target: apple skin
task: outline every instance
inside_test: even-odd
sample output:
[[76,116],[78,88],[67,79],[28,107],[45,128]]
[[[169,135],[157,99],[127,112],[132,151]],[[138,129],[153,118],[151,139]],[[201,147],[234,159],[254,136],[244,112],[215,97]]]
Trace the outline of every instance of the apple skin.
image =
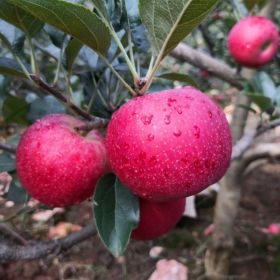
[[151,240],[155,239],[168,232],[175,226],[182,216],[185,209],[186,199],[184,198],[174,200],[165,202],[153,202],[141,199],[139,200],[140,206],[140,220],[138,226],[132,233],[131,238],[135,240]]
[[63,207],[73,205],[79,203],[93,195],[97,181],[106,171],[107,165],[105,144],[102,135],[96,130],[90,131],[85,137],[79,134],[75,129],[83,124],[83,122],[69,115],[57,114],[48,115],[37,121],[26,130],[21,139],[16,154],[16,166],[19,179],[24,187],[30,195],[46,205],[53,207]]
[[207,96],[198,90],[190,86],[185,88],[167,90],[135,98],[124,105],[114,113],[107,129],[106,142],[109,163],[113,171],[126,186],[135,194],[145,199],[153,201],[162,201],[194,195],[220,179],[226,171],[230,163],[232,146],[231,133],[223,111]]
[[252,68],[257,68],[262,66],[266,64],[272,60],[276,54],[278,49],[279,40],[278,29],[276,25],[270,20],[264,17],[260,16],[249,16],[239,21],[232,29],[229,34],[228,39],[228,48],[233,58],[240,64],[247,67]]

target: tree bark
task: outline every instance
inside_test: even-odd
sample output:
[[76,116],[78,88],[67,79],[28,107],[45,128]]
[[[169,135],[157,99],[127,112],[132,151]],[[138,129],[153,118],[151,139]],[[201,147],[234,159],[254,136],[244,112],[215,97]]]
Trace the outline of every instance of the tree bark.
[[[216,280],[219,279],[226,279],[229,271],[230,261],[231,254],[234,246],[234,225],[237,214],[240,201],[241,191],[241,182],[242,172],[245,167],[243,160],[238,158],[232,160],[231,165],[223,179],[221,181],[221,188],[217,198],[214,217],[214,230],[211,241],[205,256],[205,264],[206,276],[210,279]],[[233,143],[236,144],[239,139],[243,136],[245,126],[248,114],[248,111],[237,106],[233,114],[232,129]],[[276,10],[277,0],[270,0],[261,12],[261,14],[270,18],[275,10]],[[247,69],[243,69],[242,76],[250,80],[256,71]],[[241,94],[237,100],[237,104],[241,104],[248,105],[250,101],[247,97]]]

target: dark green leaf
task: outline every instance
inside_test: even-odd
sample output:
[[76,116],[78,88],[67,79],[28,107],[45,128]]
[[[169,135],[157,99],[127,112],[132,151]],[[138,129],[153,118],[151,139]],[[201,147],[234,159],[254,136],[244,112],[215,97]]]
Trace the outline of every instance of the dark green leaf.
[[0,172],[4,172],[5,171],[10,172],[15,170],[15,158],[9,154],[7,153],[2,153],[4,154],[0,154]]
[[185,74],[177,73],[164,73],[158,76],[158,78],[160,78],[173,81],[177,81],[185,83],[189,85],[195,86],[196,87],[198,86],[194,80],[189,76]]
[[10,0],[10,2],[26,10],[41,20],[69,34],[102,55],[105,55],[110,45],[111,39],[109,30],[105,23],[95,14],[88,9],[81,5],[68,2],[61,0],[51,0],[47,1],[41,0]]
[[[0,58],[0,74],[9,75],[18,77],[27,78],[25,74],[18,63],[18,62],[13,59],[9,58]],[[30,69],[29,66],[25,65],[26,67]]]
[[27,12],[18,7],[15,6],[11,4],[9,0],[0,0],[0,18],[1,18],[6,21],[13,25],[14,25],[32,37],[36,35],[42,28],[44,24],[33,16]]
[[4,120],[8,123],[15,122],[21,124],[27,124],[27,114],[29,106],[24,100],[14,96],[9,95],[4,101],[3,106],[3,110],[2,108]]
[[260,92],[263,95],[269,98],[273,101],[277,98],[278,94],[276,86],[270,76],[265,72],[259,72],[254,76],[253,81],[254,85],[256,89],[256,91]]
[[255,94],[245,94],[256,104],[264,111],[266,111],[266,110],[271,108],[273,106],[271,100],[267,97]]
[[69,41],[69,42],[66,48],[65,53],[65,61],[66,67],[68,71],[71,71],[76,58],[78,55],[80,51],[83,46],[83,44],[79,41],[73,38]]
[[10,200],[17,204],[22,204],[26,203],[28,199],[28,195],[26,191],[21,185],[16,176],[12,176],[14,177],[9,189],[7,196],[8,200]]
[[252,10],[257,4],[260,8],[263,7],[267,0],[244,0],[244,4],[245,4],[248,10]]
[[61,48],[63,47],[63,45],[66,35],[65,37],[65,33],[57,29],[52,26],[47,24],[48,25],[45,25],[44,29],[49,36],[52,42],[56,47]]
[[137,227],[139,220],[139,205],[138,198],[131,193],[129,189],[125,188],[113,174],[110,174],[103,177],[98,183],[94,198],[94,212],[97,229],[102,240],[114,256],[119,256],[123,254],[128,244],[132,230]]
[[51,96],[44,96],[46,97],[36,99],[35,101],[31,103],[29,112],[28,113],[27,117],[30,122],[34,122],[36,120],[41,118],[46,115],[50,114],[61,113],[61,114],[66,112],[65,107],[65,106],[60,103],[55,97]]
[[184,39],[194,28],[198,26],[219,1],[217,0],[175,0],[171,1],[161,0],[154,1],[146,0],[139,0],[139,10],[142,21],[148,30],[153,49],[156,54],[160,54],[160,58],[166,56],[170,51],[176,47],[178,43]]
[[99,14],[100,15],[105,19],[110,20],[110,18],[108,12],[108,11],[105,0],[92,0],[93,3],[95,8],[96,8]]
[[[13,25],[3,20],[0,20],[0,39],[4,42],[1,42],[7,46],[5,47],[9,47],[9,48],[13,53],[13,51],[18,52],[16,53],[22,52],[23,46],[25,40],[25,36],[23,32],[19,29]],[[6,45],[8,44],[9,46]]]

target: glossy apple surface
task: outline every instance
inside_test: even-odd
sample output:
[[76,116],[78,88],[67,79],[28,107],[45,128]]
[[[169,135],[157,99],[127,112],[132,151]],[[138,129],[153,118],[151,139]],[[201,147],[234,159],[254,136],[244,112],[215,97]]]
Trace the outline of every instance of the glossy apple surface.
[[85,136],[80,135],[75,128],[84,124],[79,120],[69,115],[57,114],[49,115],[37,121],[25,131],[21,139],[17,150],[16,159],[16,164],[18,176],[22,184],[31,196],[43,203],[50,206],[67,206],[76,204],[88,198],[93,194],[97,180],[104,174],[106,167],[106,152],[103,138],[98,131],[93,130]]
[[165,202],[152,202],[140,199],[140,219],[138,227],[132,232],[132,239],[139,240],[150,240],[155,239],[168,232],[173,229],[184,213],[186,200],[187,199],[183,198]]
[[131,100],[114,113],[107,130],[106,141],[109,162],[112,169],[125,186],[130,188],[132,192],[143,198],[154,201],[166,201],[171,199],[184,197],[196,194],[217,181],[224,175],[230,163],[232,143],[230,130],[223,111],[207,96],[193,87],[183,87],[185,88],[167,90],[147,95]]
[[276,54],[278,49],[279,40],[278,29],[276,25],[270,20],[264,17],[258,16],[251,16],[243,19],[238,22],[232,29],[229,34],[228,39],[228,47],[231,54],[234,59],[240,64],[244,66],[253,68],[257,68],[266,64],[272,60]]

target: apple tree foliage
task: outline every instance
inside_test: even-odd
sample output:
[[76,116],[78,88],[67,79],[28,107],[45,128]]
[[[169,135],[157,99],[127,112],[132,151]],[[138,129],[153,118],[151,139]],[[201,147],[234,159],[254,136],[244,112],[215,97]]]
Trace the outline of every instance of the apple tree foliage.
[[[20,0],[0,0],[0,107],[4,124],[16,123],[26,127],[46,114],[72,112],[68,105],[62,103],[47,91],[36,84],[34,77],[40,78],[52,88],[56,88],[78,107],[92,115],[109,119],[114,111],[130,98],[146,92],[171,87],[175,82],[181,84],[198,84],[208,88],[195,73],[182,73],[163,71],[160,66],[164,58],[182,41],[190,34],[187,42],[196,47],[195,37],[203,30],[208,40],[208,46],[214,55],[229,64],[234,65],[226,50],[226,35],[238,17],[250,12],[257,12],[267,1],[247,0],[235,0],[232,6],[229,1],[207,0],[175,0],[171,1],[161,0],[152,1],[147,0]],[[93,201],[95,220],[101,239],[115,256],[122,255],[130,239],[131,231],[136,228],[139,220],[139,211],[138,200],[111,173],[100,180]],[[277,117],[277,107],[280,107],[280,92],[279,79],[271,74],[274,66],[269,66],[258,72],[252,81],[244,83],[244,91],[261,110],[269,112],[272,118]],[[0,171],[10,171],[14,179],[7,197],[18,203],[24,203],[29,199],[17,179],[15,170],[14,157],[5,152],[0,155]],[[16,145],[19,138],[17,134],[7,140],[7,144]]]

